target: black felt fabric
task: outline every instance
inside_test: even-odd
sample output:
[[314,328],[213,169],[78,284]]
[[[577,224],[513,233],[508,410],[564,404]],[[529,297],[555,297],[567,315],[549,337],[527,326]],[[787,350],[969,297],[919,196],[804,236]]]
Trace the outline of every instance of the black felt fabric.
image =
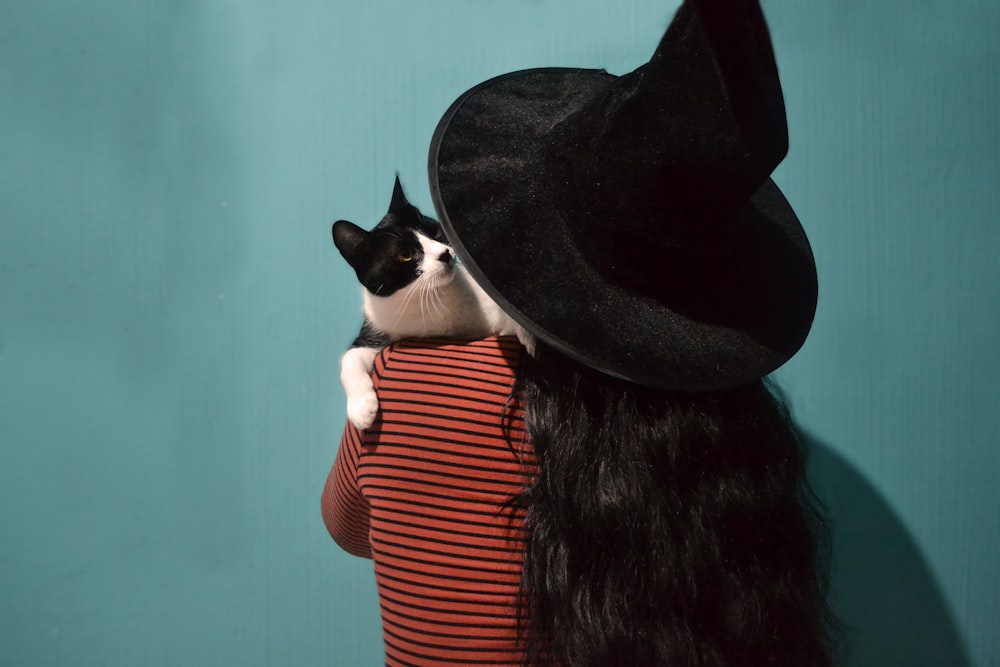
[[792,209],[769,176],[788,150],[784,108],[769,38],[757,2],[726,2],[724,16],[714,3],[688,1],[681,7],[649,63],[620,78],[598,70],[534,69],[501,76],[474,87],[455,102],[441,120],[432,140],[429,168],[434,205],[448,236],[472,274],[509,313],[541,339],[589,366],[645,385],[686,389],[710,389],[742,384],[772,372],[800,348],[812,323],[817,291],[814,261],[806,238]]

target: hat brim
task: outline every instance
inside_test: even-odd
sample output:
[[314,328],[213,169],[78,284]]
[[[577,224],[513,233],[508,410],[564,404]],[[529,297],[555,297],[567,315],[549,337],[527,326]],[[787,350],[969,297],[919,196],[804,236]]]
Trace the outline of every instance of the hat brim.
[[[738,213],[739,221],[714,247],[711,258],[685,258],[683,271],[662,274],[678,277],[677,299],[656,299],[611,280],[579,251],[574,225],[581,222],[545,179],[546,133],[592,99],[606,92],[617,77],[600,70],[543,68],[505,74],[474,87],[455,101],[440,121],[431,140],[429,174],[433,204],[450,242],[474,279],[512,317],[542,341],[589,367],[636,383],[663,388],[705,390],[744,384],[766,375],[788,360],[803,344],[815,312],[817,282],[811,249],[797,217],[776,185],[769,178]],[[662,272],[664,267],[650,266],[650,271]]]

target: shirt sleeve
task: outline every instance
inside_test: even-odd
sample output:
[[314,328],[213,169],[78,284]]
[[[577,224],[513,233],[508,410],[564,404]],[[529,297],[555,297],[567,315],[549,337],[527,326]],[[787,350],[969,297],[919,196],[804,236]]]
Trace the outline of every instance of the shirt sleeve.
[[365,558],[372,558],[369,538],[370,520],[370,506],[362,495],[356,478],[363,435],[348,422],[344,430],[334,465],[329,474],[322,494],[321,505],[323,518],[330,535],[338,545],[350,554]]

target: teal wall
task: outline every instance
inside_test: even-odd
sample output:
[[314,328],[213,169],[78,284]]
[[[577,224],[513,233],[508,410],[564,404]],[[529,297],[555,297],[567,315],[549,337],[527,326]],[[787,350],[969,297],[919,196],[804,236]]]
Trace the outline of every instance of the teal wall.
[[[383,213],[397,169],[415,202],[429,208],[424,163],[430,134],[443,109],[465,88],[502,71],[541,65],[602,66],[622,74],[650,54],[677,1],[518,0],[486,1],[148,0],[97,3],[62,0],[0,0],[0,664],[14,666],[379,665],[381,640],[370,564],[338,552],[319,519],[318,497],[337,444],[344,406],[337,378],[337,357],[360,323],[358,290],[329,242],[329,223],[338,216],[370,223]],[[990,666],[1000,664],[1000,456],[998,452],[1000,339],[1000,76],[1000,5],[990,0],[765,0],[787,97],[792,151],[776,175],[814,242],[822,284],[816,327],[804,350],[777,377],[812,448],[813,475],[836,524],[835,595],[854,645],[850,666]]]

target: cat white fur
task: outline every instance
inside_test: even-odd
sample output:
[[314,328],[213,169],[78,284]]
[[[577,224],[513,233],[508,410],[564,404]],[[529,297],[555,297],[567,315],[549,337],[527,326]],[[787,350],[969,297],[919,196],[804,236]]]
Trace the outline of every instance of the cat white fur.
[[[465,268],[456,262],[449,246],[417,233],[423,252],[419,276],[410,284],[387,297],[377,296],[363,288],[364,312],[368,320],[393,341],[413,337],[435,337],[462,340],[471,340],[494,335],[515,335],[530,352],[533,346],[530,334],[503,312],[469,275]],[[378,401],[371,378],[374,360],[381,348],[353,347],[341,359],[341,380],[347,396],[347,413],[349,421],[358,429],[367,429],[373,424],[378,411]]]

